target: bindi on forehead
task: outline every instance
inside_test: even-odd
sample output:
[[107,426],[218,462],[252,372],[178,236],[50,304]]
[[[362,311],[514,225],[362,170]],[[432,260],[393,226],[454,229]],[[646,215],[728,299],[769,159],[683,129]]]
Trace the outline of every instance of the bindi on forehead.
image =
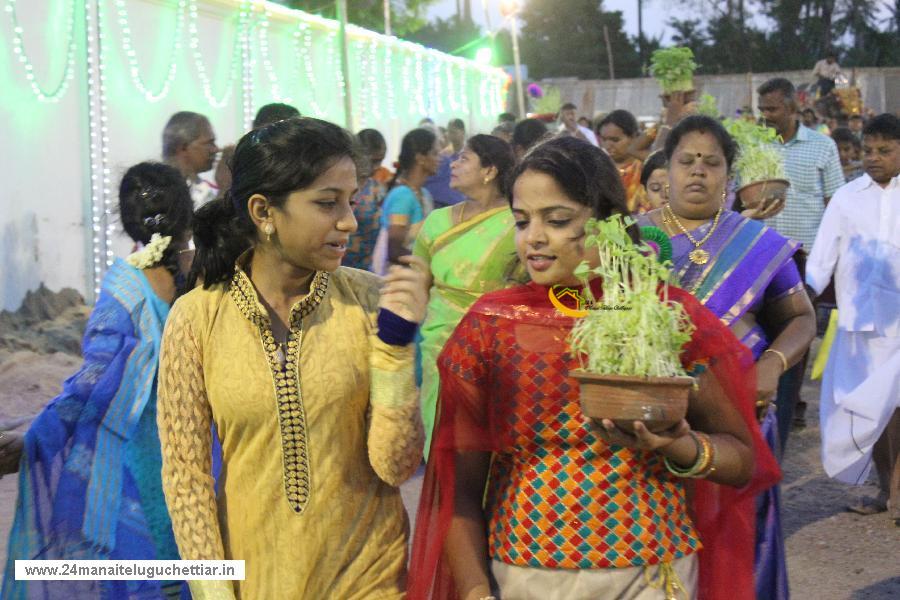
[[698,151],[692,150],[688,150],[684,152],[683,156],[687,156],[693,158],[699,159],[718,158],[716,159],[722,158],[722,153],[705,153]]

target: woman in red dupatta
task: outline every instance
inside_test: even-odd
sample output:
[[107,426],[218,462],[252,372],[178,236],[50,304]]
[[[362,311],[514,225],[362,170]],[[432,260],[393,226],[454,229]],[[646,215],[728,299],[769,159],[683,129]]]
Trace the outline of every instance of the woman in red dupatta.
[[[511,202],[517,225],[517,249],[533,280],[530,284],[487,294],[466,313],[438,360],[441,382],[439,420],[432,445],[414,534],[408,598],[482,599],[635,597],[658,589],[657,597],[753,598],[754,495],[779,479],[778,466],[762,438],[754,416],[755,374],[751,355],[718,319],[687,293],[670,286],[667,298],[683,305],[697,329],[681,356],[684,366],[699,379],[698,392],[692,395],[687,421],[656,435],[639,425],[631,436],[607,423],[588,423],[580,413],[577,382],[568,375],[579,363],[568,351],[567,338],[574,320],[556,310],[548,297],[555,285],[567,285],[573,298],[578,291],[572,272],[581,259],[591,259],[583,244],[585,220],[626,213],[624,192],[611,160],[600,151],[573,138],[558,138],[535,149],[517,169]],[[707,433],[714,448],[716,470],[703,480],[677,477],[663,462],[687,470],[701,455],[689,429]]]

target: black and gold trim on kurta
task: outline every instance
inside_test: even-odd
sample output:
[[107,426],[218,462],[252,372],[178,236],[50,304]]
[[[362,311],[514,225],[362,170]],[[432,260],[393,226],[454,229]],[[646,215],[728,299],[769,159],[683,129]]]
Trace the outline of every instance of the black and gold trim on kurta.
[[257,326],[273,378],[282,442],[284,486],[287,498],[294,513],[301,514],[308,502],[311,493],[310,466],[305,413],[300,388],[299,358],[302,334],[302,319],[313,311],[321,302],[327,290],[329,279],[328,272],[317,272],[310,286],[310,293],[292,307],[286,349],[286,353],[282,354],[273,334],[269,315],[260,302],[250,279],[242,269],[237,268],[231,282],[229,293],[244,317]]

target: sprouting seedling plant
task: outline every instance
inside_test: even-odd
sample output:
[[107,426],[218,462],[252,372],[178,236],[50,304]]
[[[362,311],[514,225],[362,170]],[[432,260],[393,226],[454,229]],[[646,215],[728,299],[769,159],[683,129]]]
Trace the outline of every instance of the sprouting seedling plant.
[[785,179],[785,174],[783,157],[774,144],[780,141],[780,137],[774,129],[766,126],[742,119],[726,119],[723,125],[739,146],[739,152],[734,164],[735,169],[744,185],[759,181],[774,179]]
[[562,105],[562,98],[560,90],[555,87],[548,87],[543,90],[543,95],[535,99],[533,105],[535,113],[542,114],[553,114],[557,113]]
[[715,97],[709,94],[703,94],[700,99],[697,109],[697,114],[708,116],[714,118],[718,118],[720,113],[717,105],[717,101]]
[[690,48],[684,47],[659,48],[652,53],[650,71],[651,75],[658,80],[665,94],[681,91],[689,91],[693,89],[693,76],[698,66],[694,61],[694,55]]
[[[585,285],[586,304],[591,307],[586,316],[576,320],[570,336],[571,349],[579,358],[583,369],[599,374],[667,377],[686,374],[679,359],[683,346],[690,340],[693,326],[680,303],[668,300],[668,285],[672,278],[670,262],[659,263],[654,251],[646,244],[634,245],[627,233],[627,228],[635,222],[633,218],[615,215],[605,220],[590,219],[586,225],[586,248],[596,247],[599,258],[598,266],[591,268],[585,260],[576,268],[575,274]],[[587,281],[596,276],[602,277],[602,306],[593,295]],[[662,298],[658,291],[663,284]]]

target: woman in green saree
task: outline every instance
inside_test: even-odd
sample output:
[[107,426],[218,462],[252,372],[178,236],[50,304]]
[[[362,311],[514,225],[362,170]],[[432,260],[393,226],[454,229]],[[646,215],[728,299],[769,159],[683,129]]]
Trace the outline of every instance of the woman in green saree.
[[514,221],[508,205],[509,177],[515,165],[515,158],[511,146],[506,142],[491,135],[476,135],[468,140],[458,159],[452,163],[450,186],[466,195],[466,201],[433,211],[426,219],[417,237],[413,253],[429,263],[432,278],[427,316],[420,330],[422,416],[426,434],[426,454],[430,445],[439,387],[436,360],[447,340],[467,310],[482,294],[524,280],[525,276],[516,258],[514,243]]

